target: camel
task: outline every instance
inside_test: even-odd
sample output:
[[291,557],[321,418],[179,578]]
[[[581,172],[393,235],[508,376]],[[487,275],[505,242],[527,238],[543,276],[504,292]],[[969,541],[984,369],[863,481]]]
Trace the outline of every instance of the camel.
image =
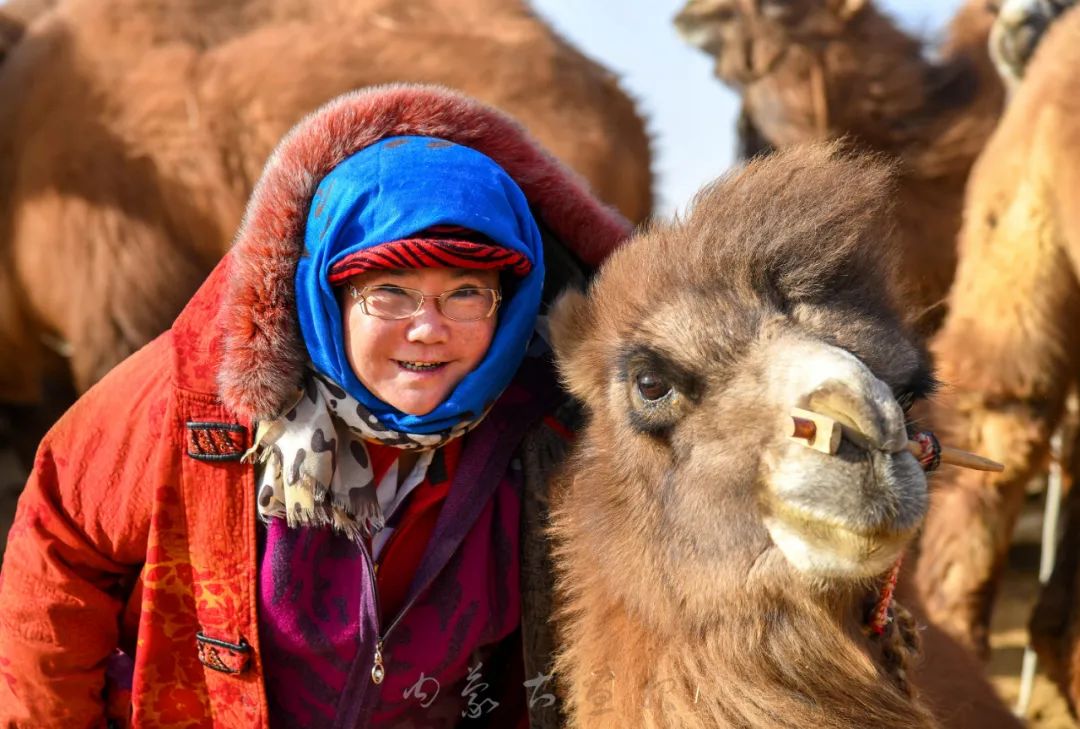
[[563,41],[521,0],[424,0],[408,3],[362,0],[311,3],[304,0],[64,0],[38,16],[0,66],[0,98],[20,100],[0,107],[0,383],[0,402],[33,404],[41,398],[40,374],[59,351],[78,392],[85,390],[116,363],[165,329],[229,244],[250,190],[274,144],[293,124],[324,101],[352,88],[398,80],[449,85],[513,114],[554,154],[585,177],[599,196],[638,222],[648,216],[652,205],[649,142],[641,120],[614,76]]
[[[1075,326],[1080,310],[1080,209],[1075,199],[1080,183],[1080,123],[1075,100],[1075,77],[1080,71],[1080,11],[1073,7],[1049,27],[999,125],[973,168],[959,243],[960,261],[945,323],[932,347],[948,387],[930,418],[959,445],[978,449],[1006,465],[1004,473],[987,476],[953,472],[938,491],[926,527],[918,570],[932,613],[977,648],[985,648],[991,607],[1027,481],[1046,462],[1049,438],[1061,420],[1067,392],[1080,378],[1080,345]],[[1055,665],[1075,704],[1080,684],[1075,599],[1075,556],[1063,551],[1059,569],[1033,622],[1033,642],[1051,667]],[[1063,547],[1077,544],[1080,525],[1073,519],[1067,527]],[[1050,609],[1055,601],[1066,613]]]
[[1004,90],[985,49],[993,17],[984,0],[968,0],[951,23],[947,39],[938,50],[939,60],[931,60],[922,43],[901,31],[868,0],[784,0],[758,3],[739,0],[690,0],[674,20],[681,35],[716,59],[715,74],[742,96],[746,130],[756,141],[745,149],[751,153],[807,142],[844,137],[860,149],[880,153],[900,163],[896,218],[901,244],[901,279],[908,308],[921,333],[930,334],[939,326],[944,313],[941,305],[954,275],[955,238],[960,226],[963,191],[971,165],[991,132],[1003,106]]
[[[924,471],[907,451],[906,408],[935,387],[926,350],[898,314],[890,246],[882,240],[891,192],[889,170],[878,162],[842,155],[836,145],[817,145],[758,159],[699,193],[686,219],[641,230],[609,258],[586,291],[565,293],[552,308],[551,334],[563,382],[584,407],[586,416],[567,461],[551,485],[551,535],[556,573],[557,675],[570,728],[765,727],[939,727],[930,703],[919,699],[910,681],[917,650],[914,618],[896,602],[880,636],[866,618],[889,604],[883,580],[921,524],[928,500]],[[785,436],[795,406],[834,416],[866,435],[828,456]],[[964,710],[969,695],[954,682],[938,707],[944,716]],[[949,726],[1019,726],[1001,706],[990,719]],[[952,676],[966,682],[988,689],[976,669]]]
[[[721,0],[691,0],[675,21],[686,37],[717,57],[717,76],[742,90],[745,107],[742,127],[754,142],[746,148],[750,154],[803,141],[847,135],[858,147],[882,152],[901,163],[897,216],[908,286],[916,314],[930,310],[918,319],[918,330],[930,336],[940,325],[947,307],[937,305],[949,287],[956,258],[954,239],[962,222],[963,191],[969,169],[994,128],[1004,102],[1003,84],[996,79],[996,70],[1016,74],[1047,27],[1073,0],[1005,0],[1000,10],[983,0],[968,0],[953,21],[936,63],[927,62],[918,44],[894,28],[870,3],[860,0],[800,1],[756,4]],[[971,586],[949,595],[934,595],[942,584],[939,570],[930,567],[921,581],[928,594],[930,615],[981,655],[986,655],[985,629],[990,609],[989,593],[970,595],[958,603],[960,591],[995,582],[989,571],[997,561],[973,546],[968,556],[950,554],[950,571]],[[984,521],[976,531],[997,534],[986,543],[1008,544],[1013,516],[995,513],[985,502],[978,511]],[[973,517],[962,501],[942,501],[961,511],[940,514],[941,526],[968,524]],[[960,531],[951,538],[958,544],[964,539]]]

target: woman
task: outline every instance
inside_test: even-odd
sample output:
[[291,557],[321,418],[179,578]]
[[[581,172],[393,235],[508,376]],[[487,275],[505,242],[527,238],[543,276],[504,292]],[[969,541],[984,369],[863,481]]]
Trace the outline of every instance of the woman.
[[167,333],[127,360],[74,406],[43,441],[9,538],[0,584],[0,719],[4,726],[98,726],[105,717],[139,726],[453,726],[478,719],[494,726],[525,726],[527,706],[547,708],[536,676],[522,667],[535,629],[521,621],[521,499],[542,482],[541,470],[522,467],[521,454],[562,426],[550,416],[563,404],[542,339],[533,335],[545,288],[564,281],[578,262],[593,266],[628,233],[624,220],[592,199],[576,176],[561,167],[503,115],[444,89],[398,86],[344,96],[307,118],[282,141],[255,189],[235,245]]

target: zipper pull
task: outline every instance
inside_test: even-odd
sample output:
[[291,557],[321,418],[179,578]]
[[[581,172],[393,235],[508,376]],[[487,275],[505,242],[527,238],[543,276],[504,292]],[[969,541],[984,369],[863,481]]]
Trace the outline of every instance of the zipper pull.
[[374,664],[371,671],[372,682],[376,685],[381,684],[385,677],[385,671],[383,661],[383,656],[382,651],[383,643],[381,640],[376,643],[374,658]]

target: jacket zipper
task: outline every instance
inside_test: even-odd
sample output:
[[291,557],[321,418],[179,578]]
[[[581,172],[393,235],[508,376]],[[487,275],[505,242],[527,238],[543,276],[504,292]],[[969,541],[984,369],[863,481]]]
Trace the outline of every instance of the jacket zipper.
[[372,668],[370,674],[372,683],[379,686],[385,678],[385,670],[382,650],[386,639],[381,633],[381,608],[376,578],[376,572],[373,566],[373,559],[368,550],[365,546],[361,546],[360,550],[363,556],[363,560],[369,576],[375,607],[376,641]]
[[422,586],[408,602],[400,609],[383,633],[379,624],[381,619],[381,609],[374,565],[372,556],[366,547],[361,547],[364,561],[371,583],[376,613],[375,618],[377,637],[374,653],[373,664],[370,674],[371,680],[374,685],[380,685],[385,679],[386,673],[384,659],[383,648],[391,633],[426,588],[426,584]]

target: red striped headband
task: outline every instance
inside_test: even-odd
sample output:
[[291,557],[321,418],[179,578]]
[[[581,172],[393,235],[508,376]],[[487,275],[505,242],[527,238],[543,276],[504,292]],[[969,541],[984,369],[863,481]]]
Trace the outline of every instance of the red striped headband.
[[427,229],[410,238],[388,242],[352,253],[330,267],[328,281],[336,286],[355,276],[373,270],[431,268],[506,269],[518,277],[525,277],[533,266],[525,255],[497,244],[479,233],[456,226],[441,226]]

